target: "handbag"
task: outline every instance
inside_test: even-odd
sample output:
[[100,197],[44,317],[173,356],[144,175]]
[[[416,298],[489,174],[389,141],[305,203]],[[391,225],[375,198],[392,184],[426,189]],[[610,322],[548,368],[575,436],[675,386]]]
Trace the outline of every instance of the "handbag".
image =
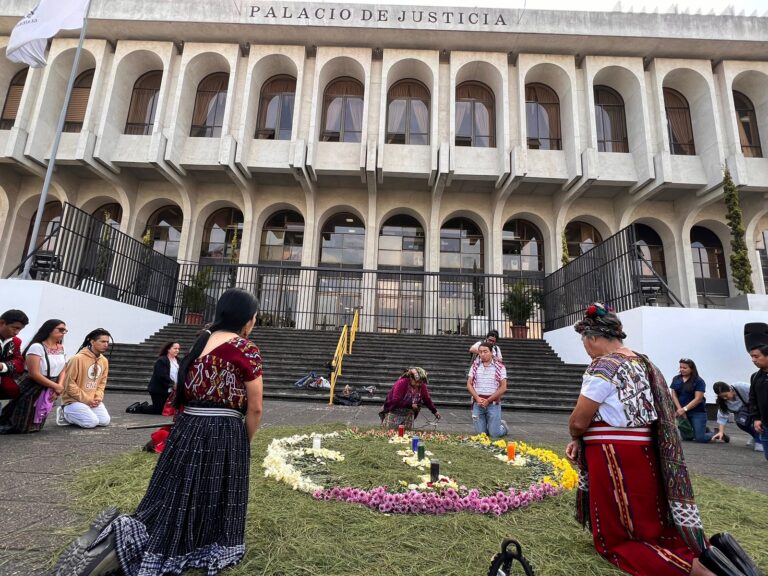
[[749,406],[747,402],[746,403],[738,391],[734,386],[734,390],[741,401],[742,405],[740,409],[735,413],[734,419],[737,425],[744,427],[749,427],[752,422],[752,417],[750,413]]
[[695,437],[694,429],[688,418],[683,417],[678,419],[677,426],[683,440],[692,441]]

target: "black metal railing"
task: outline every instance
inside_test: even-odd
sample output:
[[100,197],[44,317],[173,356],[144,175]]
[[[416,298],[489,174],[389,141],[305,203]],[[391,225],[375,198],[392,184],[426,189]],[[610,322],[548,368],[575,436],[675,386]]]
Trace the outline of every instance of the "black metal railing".
[[[355,309],[361,308],[360,330],[390,333],[472,334],[481,336],[493,327],[504,336],[541,337],[543,327],[542,278],[536,277],[501,275],[434,273],[411,271],[379,271],[313,267],[288,267],[261,265],[188,263],[181,264],[174,316],[178,321],[205,322],[212,320],[217,299],[229,287],[239,287],[251,291],[261,301],[256,325],[327,330],[336,330],[351,322]],[[504,300],[511,291],[515,300],[518,327],[514,330],[503,309]]]
[[544,308],[546,312],[545,331],[570,326],[582,318],[585,305],[594,301],[599,301],[621,311],[649,304],[662,305],[682,305],[681,301],[670,290],[663,275],[654,270],[653,262],[643,256],[644,244],[638,244],[635,227],[630,225],[546,277],[544,283]]
[[20,264],[9,276],[14,276],[23,270],[28,259],[32,261],[30,272],[34,279],[46,281],[167,314],[172,314],[178,280],[178,263],[118,230],[109,224],[66,202],[60,223],[51,234],[41,240],[32,254],[24,258]]

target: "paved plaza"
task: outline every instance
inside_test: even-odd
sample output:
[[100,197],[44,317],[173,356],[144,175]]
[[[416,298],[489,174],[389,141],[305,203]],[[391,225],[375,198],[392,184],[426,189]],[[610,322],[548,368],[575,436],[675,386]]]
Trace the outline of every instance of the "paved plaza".
[[[56,426],[52,417],[42,433],[22,436],[0,436],[0,532],[3,536],[0,546],[0,576],[33,576],[46,574],[45,567],[56,550],[62,546],[64,538],[56,532],[79,521],[77,514],[66,505],[67,487],[83,467],[101,463],[120,453],[139,449],[148,439],[150,430],[127,430],[128,426],[163,422],[165,418],[157,416],[125,414],[125,407],[137,400],[146,400],[143,395],[107,393],[105,403],[113,417],[110,427],[90,430]],[[693,472],[768,494],[768,464],[762,455],[745,446],[747,436],[731,425],[732,444],[700,445],[685,443],[686,455]],[[329,406],[319,403],[303,403],[266,400],[263,428],[285,425],[309,425],[330,422],[364,426],[378,424],[378,406],[347,407]],[[564,444],[568,441],[567,415],[529,412],[507,412],[505,416],[514,438],[533,443]],[[438,430],[461,433],[472,431],[469,409],[445,409]],[[421,416],[416,424],[425,422]]]

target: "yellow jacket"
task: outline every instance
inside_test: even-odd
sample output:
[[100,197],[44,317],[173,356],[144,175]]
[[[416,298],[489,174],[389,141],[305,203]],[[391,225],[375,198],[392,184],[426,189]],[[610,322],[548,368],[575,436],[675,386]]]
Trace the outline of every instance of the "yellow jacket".
[[103,354],[97,358],[88,348],[84,348],[73,357],[67,364],[62,401],[63,405],[79,402],[89,404],[95,400],[103,401],[108,373],[108,360]]

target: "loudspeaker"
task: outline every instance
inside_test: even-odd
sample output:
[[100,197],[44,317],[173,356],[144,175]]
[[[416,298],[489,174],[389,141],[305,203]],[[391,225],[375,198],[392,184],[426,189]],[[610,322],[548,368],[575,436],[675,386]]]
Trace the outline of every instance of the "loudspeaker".
[[754,347],[768,344],[768,324],[757,322],[755,323],[749,323],[744,325],[744,339],[746,348],[748,352]]

